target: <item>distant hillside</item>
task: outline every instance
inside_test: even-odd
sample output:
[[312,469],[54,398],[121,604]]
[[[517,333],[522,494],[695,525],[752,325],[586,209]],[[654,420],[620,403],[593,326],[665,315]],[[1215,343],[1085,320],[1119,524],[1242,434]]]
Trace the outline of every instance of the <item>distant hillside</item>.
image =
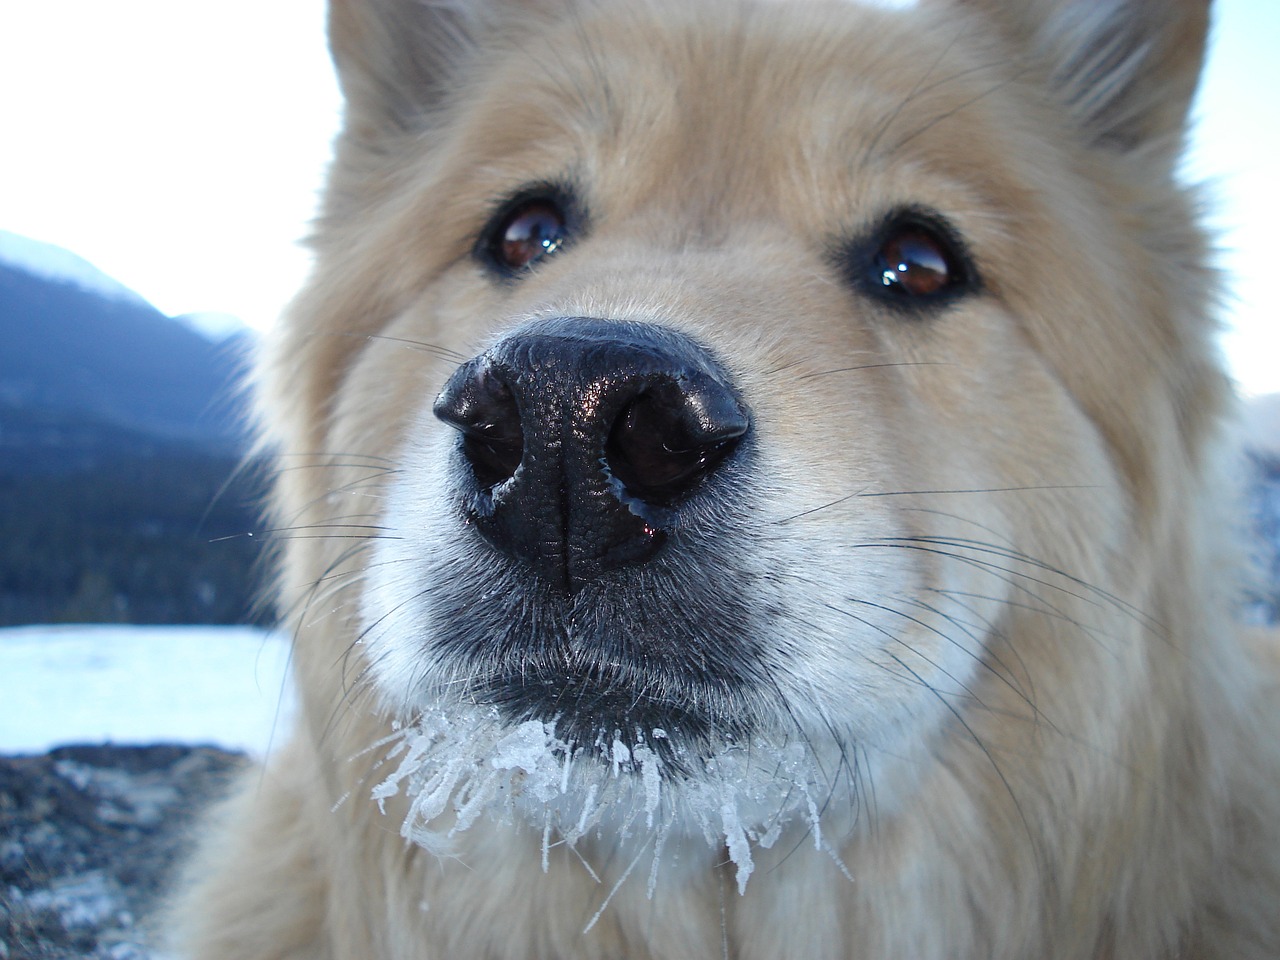
[[146,306],[147,302],[141,296],[82,257],[64,248],[0,229],[0,261],[27,274],[49,280],[71,284],[109,299],[127,301]]
[[244,406],[236,388],[251,342],[244,334],[217,342],[160,313],[137,295],[69,252],[0,232],[0,535],[0,625],[49,621],[125,621],[141,623],[225,623],[254,621],[254,570],[260,539],[254,538],[262,482],[256,471],[241,469],[246,449]]
[[243,446],[243,411],[235,391],[249,343],[241,337],[216,344],[137,299],[118,298],[91,291],[69,281],[36,276],[0,261],[0,388],[0,460],[13,470],[31,452],[45,466],[61,451],[76,461],[78,452],[116,442],[192,445],[227,455]]

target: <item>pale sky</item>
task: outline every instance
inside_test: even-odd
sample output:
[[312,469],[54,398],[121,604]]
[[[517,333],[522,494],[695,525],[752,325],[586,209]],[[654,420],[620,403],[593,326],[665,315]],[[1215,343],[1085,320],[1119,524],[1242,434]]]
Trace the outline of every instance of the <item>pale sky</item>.
[[[337,119],[338,99],[323,40],[322,0],[0,0],[0,228],[70,248],[168,313],[225,312],[261,329],[271,323],[305,276],[308,261],[295,242],[305,233]],[[1235,292],[1224,349],[1245,393],[1280,392],[1280,323],[1272,306],[1276,225],[1280,223],[1280,55],[1280,3],[1275,0],[1216,0],[1218,26],[1201,103],[1201,133],[1190,170],[1215,182],[1224,266]]]

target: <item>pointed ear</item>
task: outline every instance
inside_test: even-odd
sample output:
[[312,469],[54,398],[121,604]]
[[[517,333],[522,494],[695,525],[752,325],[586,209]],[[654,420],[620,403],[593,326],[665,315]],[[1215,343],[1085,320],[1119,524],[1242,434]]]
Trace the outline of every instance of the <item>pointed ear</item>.
[[964,5],[981,10],[1027,58],[1027,67],[1042,72],[1057,94],[1099,144],[1126,150],[1159,141],[1171,146],[1178,145],[1201,70],[1209,22],[1210,0],[959,0]]
[[366,143],[378,140],[381,136],[418,130],[457,70],[464,64],[481,39],[509,13],[538,0],[329,0],[329,41],[341,88],[347,103],[347,133]]

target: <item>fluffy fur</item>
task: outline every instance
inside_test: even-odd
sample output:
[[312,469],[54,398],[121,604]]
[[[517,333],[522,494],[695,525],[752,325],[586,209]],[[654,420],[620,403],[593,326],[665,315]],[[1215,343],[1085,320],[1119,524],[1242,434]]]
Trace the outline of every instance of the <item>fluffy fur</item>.
[[[1274,656],[1230,623],[1234,562],[1224,542],[1218,433],[1230,396],[1212,345],[1214,285],[1192,195],[1174,177],[1208,21],[1207,0],[929,0],[897,6],[847,0],[333,0],[330,38],[348,106],[315,239],[315,273],[264,353],[260,388],[264,441],[279,467],[271,511],[282,535],[279,590],[302,698],[297,730],[212,824],[181,911],[187,955],[197,958],[916,958],[1232,958],[1280,957],[1280,791]],[[459,365],[555,318],[587,318],[672,330],[713,357],[751,419],[744,445],[694,490],[656,558],[590,579],[561,595],[478,533],[455,493],[467,472],[456,431],[432,416],[432,403]],[[865,280],[877,243],[900,222],[944,229],[964,277],[948,295],[895,303]],[[505,276],[482,237],[506,203],[550,188],[575,200],[566,244]],[[493,690],[514,662],[534,677],[571,677],[556,702],[519,711]],[[702,721],[699,736],[629,725],[630,711]]]

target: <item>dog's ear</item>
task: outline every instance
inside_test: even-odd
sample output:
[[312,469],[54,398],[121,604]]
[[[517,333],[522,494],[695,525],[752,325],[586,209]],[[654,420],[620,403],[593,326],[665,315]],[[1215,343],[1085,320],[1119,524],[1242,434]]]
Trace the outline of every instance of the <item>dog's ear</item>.
[[381,136],[412,131],[420,127],[456,71],[462,68],[476,43],[513,16],[541,13],[559,0],[329,0],[329,42],[341,87],[348,106],[348,133],[363,141],[377,141]]
[[429,107],[445,78],[470,42],[470,14],[461,1],[437,3],[432,0],[331,0],[329,10],[329,33],[330,47],[341,88],[347,103],[348,130],[361,140],[375,140],[381,135],[408,130]]
[[1124,150],[1159,141],[1174,147],[1179,141],[1202,66],[1208,29],[1210,0],[960,0],[965,5],[979,9],[1024,53],[1027,68],[1044,72],[1055,91],[1099,144]]

